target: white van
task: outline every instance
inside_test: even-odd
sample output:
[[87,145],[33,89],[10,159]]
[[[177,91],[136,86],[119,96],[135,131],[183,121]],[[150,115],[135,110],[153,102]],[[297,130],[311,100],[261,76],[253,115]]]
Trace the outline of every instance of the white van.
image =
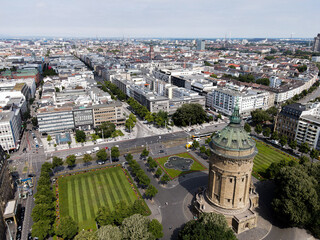
[[94,147],[92,151],[92,152],[96,152],[99,151],[99,147]]
[[85,154],[91,154],[93,152],[89,150],[85,152],[87,153]]

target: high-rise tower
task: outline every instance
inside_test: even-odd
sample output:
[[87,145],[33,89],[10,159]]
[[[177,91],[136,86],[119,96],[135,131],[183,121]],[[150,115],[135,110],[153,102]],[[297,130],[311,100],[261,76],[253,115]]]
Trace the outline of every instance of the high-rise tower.
[[149,56],[151,61],[152,60],[153,60],[155,56],[154,50],[152,45],[150,45]]
[[236,106],[230,120],[230,124],[216,134],[211,141],[210,146],[212,153],[209,164],[209,176],[207,189],[198,193],[195,200],[195,208],[200,212],[214,212],[224,214],[227,219],[229,225],[233,228],[236,233],[240,233],[249,229],[256,227],[257,221],[257,216],[253,210],[258,204],[258,194],[256,194],[251,180],[251,176],[253,165],[253,160],[257,152],[254,140],[250,137],[241,124],[241,120],[238,106]]
[[320,52],[320,32],[317,36],[317,37],[314,38],[314,42],[313,49],[314,52]]

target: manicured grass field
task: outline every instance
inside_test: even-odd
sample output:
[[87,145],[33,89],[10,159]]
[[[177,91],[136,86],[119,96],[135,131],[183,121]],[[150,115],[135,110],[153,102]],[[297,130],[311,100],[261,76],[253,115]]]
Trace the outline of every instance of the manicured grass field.
[[266,170],[270,165],[273,162],[278,162],[283,159],[288,161],[293,159],[295,158],[291,157],[285,153],[281,152],[281,151],[270,146],[264,144],[259,141],[256,141],[256,146],[258,150],[258,153],[254,159],[254,163],[252,175],[258,179],[262,179],[261,176],[264,177]]
[[124,173],[120,167],[110,167],[112,168],[102,169],[96,171],[92,171],[75,175],[60,177],[58,181],[59,195],[60,217],[67,216],[71,216],[79,225],[79,229],[96,229],[95,220],[96,214],[100,206],[105,206],[112,211],[118,202],[123,201],[130,205],[138,198]]
[[[185,153],[181,153],[168,156],[166,156],[162,158],[155,159],[161,166],[168,174],[171,178],[172,179],[184,174],[196,171],[202,171],[208,169],[202,165],[193,157],[188,153],[186,151]],[[164,162],[165,164],[170,156],[179,156],[185,158],[189,158],[194,160],[194,162],[192,165],[190,170],[188,171],[182,171],[168,168],[164,167]]]

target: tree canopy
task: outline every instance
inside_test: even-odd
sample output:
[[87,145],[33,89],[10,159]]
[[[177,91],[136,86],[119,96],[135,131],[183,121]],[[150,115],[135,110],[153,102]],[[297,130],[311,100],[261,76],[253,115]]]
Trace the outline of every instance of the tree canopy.
[[67,163],[69,167],[74,166],[76,161],[76,156],[74,155],[69,155],[68,157],[67,155],[66,162]]
[[196,104],[190,103],[192,104],[184,104],[173,114],[172,119],[175,125],[180,126],[187,126],[190,124],[192,125],[197,124],[201,124],[207,120],[207,116],[205,111],[201,105],[200,104]]
[[77,142],[85,142],[86,140],[86,136],[85,132],[80,130],[76,130],[76,133],[75,138]]
[[60,222],[56,230],[56,234],[66,240],[71,239],[73,239],[76,234],[77,234],[78,230],[78,224],[69,216],[65,216],[67,217],[62,217],[60,220]]
[[103,122],[100,126],[95,129],[97,135],[101,138],[108,138],[112,136],[112,134],[116,129],[116,128],[115,124],[114,124],[110,122]]
[[187,222],[183,228],[179,233],[179,239],[184,240],[196,240],[200,239],[205,240],[219,239],[230,240],[235,240],[237,239],[232,230],[228,227],[227,222],[224,216],[220,214],[210,213],[201,215],[197,221],[193,220]]

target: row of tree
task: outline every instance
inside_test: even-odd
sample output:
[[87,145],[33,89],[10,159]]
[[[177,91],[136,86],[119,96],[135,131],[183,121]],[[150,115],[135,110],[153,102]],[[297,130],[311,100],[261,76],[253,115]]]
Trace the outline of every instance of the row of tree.
[[144,216],[148,216],[150,214],[146,206],[144,201],[140,199],[141,200],[135,200],[135,202],[130,206],[127,205],[126,202],[122,201],[116,204],[116,205],[113,211],[110,211],[110,209],[104,206],[103,206],[99,208],[95,219],[99,226],[112,225],[120,226],[125,218],[129,217],[135,214],[140,214]]
[[149,168],[153,173],[154,171],[154,175],[159,179],[160,177],[160,182],[164,183],[168,183],[170,181],[170,177],[166,174],[165,173],[162,177],[163,172],[161,168],[155,160],[150,156],[149,158],[148,156],[147,163]]
[[150,113],[147,108],[139,103],[131,97],[127,100],[127,102],[131,107],[136,114],[142,119],[146,118],[144,117],[149,113],[150,115]]
[[308,90],[304,90],[299,94],[294,95],[292,98],[287,100],[282,106],[283,106],[294,103],[305,97],[307,95],[311,93],[317,89],[320,85],[320,82],[318,81],[316,81]]
[[91,232],[83,230],[75,237],[75,240],[121,240],[128,239],[126,240],[145,239],[152,240],[159,239],[163,237],[163,228],[161,224],[155,219],[151,220],[147,217],[140,214],[135,214],[131,216],[126,218],[125,218],[119,226],[111,225],[105,225],[100,228],[95,232]]
[[108,88],[114,96],[115,94],[120,101],[121,99],[121,101],[126,99],[126,94],[121,91],[117,86],[109,81],[105,81],[104,83],[106,88]]
[[[293,150],[299,149],[298,150],[299,152],[303,154],[309,154],[312,160],[314,159],[318,159],[319,155],[319,151],[310,147],[308,143],[303,143],[298,146],[297,142],[298,141],[294,140],[288,142],[288,139],[286,135],[281,135],[276,131],[275,131],[271,133],[271,129],[268,127],[263,128],[261,124],[257,124],[254,130],[257,134],[263,134],[263,136],[269,138],[273,140],[279,141],[279,144],[283,147],[287,145]],[[249,134],[251,131],[251,126],[247,123],[245,123],[244,128]]]
[[128,131],[131,132],[131,131],[134,127],[136,123],[137,120],[135,115],[131,113],[130,113],[128,118],[125,123],[125,126]]
[[126,157],[126,159],[130,167],[131,171],[137,182],[141,187],[146,189],[145,193],[146,197],[151,198],[155,197],[155,196],[158,192],[157,188],[150,184],[151,180],[150,179],[141,167],[137,162],[138,161],[134,160],[132,155],[130,154],[129,153]]
[[56,216],[55,215],[55,208],[54,203],[56,199],[53,193],[51,186],[50,174],[52,170],[52,165],[49,163],[44,163],[41,169],[41,173],[39,179],[37,183],[37,192],[34,196],[35,201],[35,205],[32,211],[31,215],[33,220],[32,233],[32,237],[37,237],[41,240],[45,239],[48,236],[54,233],[53,223],[54,224]]

